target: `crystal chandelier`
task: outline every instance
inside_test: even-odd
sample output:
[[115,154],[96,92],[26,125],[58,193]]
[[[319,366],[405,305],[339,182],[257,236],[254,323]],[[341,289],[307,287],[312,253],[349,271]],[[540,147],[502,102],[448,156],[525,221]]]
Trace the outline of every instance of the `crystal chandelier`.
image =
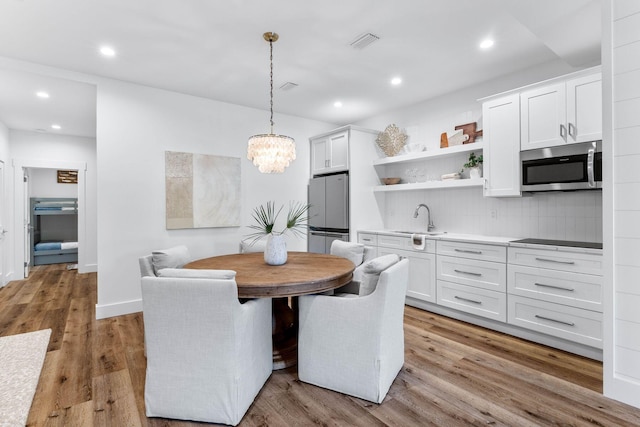
[[288,136],[274,134],[273,129],[274,124],[273,119],[273,43],[279,39],[278,33],[267,32],[263,34],[264,39],[269,42],[270,48],[270,119],[271,130],[269,134],[262,134],[251,136],[248,141],[247,159],[252,160],[261,173],[282,173],[296,157],[295,150],[295,140]]

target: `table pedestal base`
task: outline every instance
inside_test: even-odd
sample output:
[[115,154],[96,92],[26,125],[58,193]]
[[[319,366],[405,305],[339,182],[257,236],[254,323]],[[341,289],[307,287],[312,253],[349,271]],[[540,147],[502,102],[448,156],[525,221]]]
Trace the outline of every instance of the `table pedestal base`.
[[273,370],[277,370],[296,365],[297,359],[297,297],[292,297],[292,304],[293,308],[289,306],[288,298],[272,298],[272,326],[273,360]]

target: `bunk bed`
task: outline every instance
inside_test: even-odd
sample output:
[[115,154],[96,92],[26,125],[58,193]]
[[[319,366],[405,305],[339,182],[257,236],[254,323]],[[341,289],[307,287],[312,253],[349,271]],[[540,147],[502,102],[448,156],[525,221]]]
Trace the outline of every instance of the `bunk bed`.
[[77,198],[30,198],[30,206],[32,231],[31,236],[31,266],[63,263],[78,263],[78,221],[77,217],[78,211]]

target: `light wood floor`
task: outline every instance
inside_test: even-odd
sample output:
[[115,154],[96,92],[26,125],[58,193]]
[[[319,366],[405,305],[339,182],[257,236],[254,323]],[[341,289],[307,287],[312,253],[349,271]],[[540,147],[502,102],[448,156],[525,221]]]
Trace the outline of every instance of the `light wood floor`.
[[[488,425],[495,426],[533,426],[548,425],[623,426],[640,425],[640,410],[602,397],[602,368],[600,363],[419,310],[407,306],[405,320],[406,362],[383,403],[378,405],[299,382],[294,368],[274,372],[243,419],[242,426],[428,426]],[[197,423],[145,418],[144,397],[145,362],[143,350],[143,321],[140,313],[95,321],[96,275],[66,270],[65,264],[36,268],[28,280],[12,282],[0,290],[0,337],[50,327],[53,331],[41,377],[28,420],[29,426],[203,426]]]

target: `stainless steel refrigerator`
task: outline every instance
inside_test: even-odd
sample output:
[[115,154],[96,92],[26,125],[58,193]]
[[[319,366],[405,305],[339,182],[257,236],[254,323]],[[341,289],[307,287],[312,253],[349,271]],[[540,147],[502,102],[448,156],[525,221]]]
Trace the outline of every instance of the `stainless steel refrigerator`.
[[308,251],[318,253],[329,253],[331,244],[335,240],[349,241],[349,177],[347,173],[314,177],[310,180],[308,188],[308,201],[311,206],[309,210],[310,217],[309,222]]

